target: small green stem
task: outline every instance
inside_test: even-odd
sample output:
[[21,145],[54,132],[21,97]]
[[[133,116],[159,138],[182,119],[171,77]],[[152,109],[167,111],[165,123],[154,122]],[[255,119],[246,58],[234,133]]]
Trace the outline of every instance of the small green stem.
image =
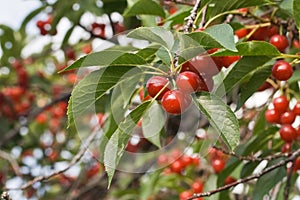
[[228,11],[217,15],[213,17],[209,20],[207,22],[204,27],[205,30],[210,24],[212,22],[218,18],[224,15],[231,14],[242,14],[240,12],[236,11]]
[[162,70],[158,68],[151,66],[141,66],[141,67],[154,70],[155,72],[156,70],[158,74],[159,72],[159,75],[167,76],[168,74]]

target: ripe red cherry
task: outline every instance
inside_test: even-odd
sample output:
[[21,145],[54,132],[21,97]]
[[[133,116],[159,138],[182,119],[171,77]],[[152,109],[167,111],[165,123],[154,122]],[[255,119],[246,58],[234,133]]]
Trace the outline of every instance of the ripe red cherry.
[[285,111],[287,112],[282,113],[280,117],[280,120],[281,124],[292,124],[294,121],[296,117],[297,116],[293,113],[295,112],[289,111]]
[[273,35],[270,39],[269,42],[274,46],[280,51],[284,51],[289,45],[289,43],[286,37],[282,35],[276,34],[277,35]]
[[278,123],[280,120],[280,113],[277,111],[273,109],[269,109],[271,110],[267,110],[265,113],[265,117],[267,122],[272,123]]
[[286,124],[282,125],[282,126],[279,131],[281,139],[285,141],[286,142],[292,142],[295,138],[296,140],[297,134],[295,128],[294,128],[289,124]]
[[180,159],[184,167],[188,166],[192,164],[193,164],[193,158],[187,155],[185,155],[180,158]]
[[160,93],[157,97],[156,99],[159,100],[163,97],[165,93],[171,89],[168,79],[165,78],[160,76],[153,76],[147,81],[146,88],[149,95],[149,96],[154,97],[159,93]]
[[224,169],[225,165],[226,164],[224,160],[219,158],[215,158],[217,159],[212,160],[212,166],[214,170],[215,173],[219,173]]
[[163,154],[159,155],[159,156],[157,160],[157,164],[160,166],[164,166],[168,164],[169,162],[169,158],[166,154]]
[[166,112],[173,114],[180,114],[184,112],[188,107],[190,105],[191,101],[192,100],[190,95],[183,92],[179,90],[170,90],[165,93],[162,99],[162,106]]
[[240,29],[235,31],[235,36],[236,34],[239,39],[243,38],[249,33],[248,29],[244,28]]
[[294,173],[295,172],[300,169],[300,157],[298,157],[295,161],[293,171],[294,169]]
[[286,153],[291,152],[292,148],[292,143],[284,143],[281,149],[282,154],[283,153]]
[[296,115],[300,115],[300,102],[296,102],[298,103],[294,106],[293,111],[293,113]]
[[216,65],[211,57],[207,54],[200,54],[182,65],[182,67],[181,71],[191,71],[199,75],[210,75],[212,76],[218,74],[218,73],[220,70]]
[[281,113],[285,112],[288,108],[289,106],[289,102],[285,96],[280,96],[276,98],[273,101],[274,108],[277,112]]
[[177,160],[173,162],[170,166],[171,171],[177,173],[181,173],[181,172],[184,168],[184,167],[181,161],[179,160]]
[[237,180],[235,178],[231,176],[227,176],[224,182],[226,186],[227,185],[235,182]]
[[204,91],[208,92],[213,90],[214,84],[213,78],[210,76],[200,76],[200,85],[198,89],[198,91]]
[[200,86],[200,78],[196,73],[188,71],[184,71],[186,72],[181,72],[177,77],[176,82],[176,86],[177,84],[178,89],[186,93],[192,93],[196,91],[197,91]]
[[285,81],[289,79],[291,77],[293,73],[293,69],[291,65],[287,62],[282,60],[278,60],[273,66],[272,69],[272,73],[273,77],[277,79],[278,80]]
[[180,193],[179,198],[181,200],[185,200],[193,196],[193,193],[190,191],[184,191]]
[[203,182],[199,181],[195,181],[192,185],[193,192],[195,193],[199,193],[203,192],[204,185]]

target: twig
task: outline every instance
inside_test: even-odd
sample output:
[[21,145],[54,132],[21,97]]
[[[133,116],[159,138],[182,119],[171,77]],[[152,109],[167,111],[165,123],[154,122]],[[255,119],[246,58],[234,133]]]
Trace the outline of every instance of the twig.
[[11,165],[14,171],[17,176],[22,176],[22,174],[20,172],[20,168],[16,160],[8,153],[2,150],[0,150],[0,157],[8,161]]
[[57,175],[61,174],[65,172],[73,166],[78,162],[79,162],[84,154],[87,150],[87,148],[92,142],[96,136],[97,135],[97,131],[95,131],[91,134],[90,134],[83,146],[81,150],[76,154],[68,165],[64,169],[57,171],[54,172],[49,175],[43,176],[39,176],[21,186],[20,188],[8,188],[5,190],[24,190],[36,183],[39,182],[41,182],[49,179]]
[[97,34],[94,34],[93,31],[89,30],[88,28],[83,25],[79,23],[77,25],[83,29],[87,32],[93,37],[96,38],[100,38],[104,40],[107,40],[107,38]]
[[200,8],[201,4],[201,0],[196,0],[196,2],[193,8],[190,13],[190,14],[185,20],[186,22],[184,26],[184,32],[187,33],[188,33],[190,28],[193,28],[194,22],[196,18],[198,9]]
[[188,5],[189,6],[194,6],[194,2],[183,1],[179,0],[164,0],[167,1],[165,2],[170,1],[176,4]]
[[294,159],[291,165],[290,169],[287,173],[287,177],[286,184],[284,191],[284,200],[288,200],[289,198],[290,188],[291,184],[291,180],[295,164],[295,160],[297,159]]
[[300,154],[300,149],[298,149],[298,150],[292,153],[290,157],[284,160],[282,160],[279,162],[278,163],[266,168],[259,173],[254,174],[242,179],[240,179],[230,184],[225,185],[214,190],[208,192],[198,193],[193,195],[193,197],[188,198],[188,200],[197,199],[195,198],[203,197],[207,197],[220,192],[226,190],[239,184],[247,182],[254,179],[257,179],[273,170],[285,165],[290,162],[296,159]]
[[271,155],[263,157],[246,156],[242,156],[237,154],[233,152],[229,152],[221,148],[214,146],[213,148],[217,149],[218,150],[227,155],[235,157],[239,159],[240,160],[242,160],[254,162],[260,162],[264,160],[270,161],[278,158],[285,157],[287,157],[291,154],[287,153],[283,153]]
[[199,28],[203,28],[204,27],[206,14],[207,9],[207,5],[203,8],[201,22],[199,24]]
[[3,192],[1,195],[1,199],[6,200],[11,200],[10,196],[9,196],[8,192]]

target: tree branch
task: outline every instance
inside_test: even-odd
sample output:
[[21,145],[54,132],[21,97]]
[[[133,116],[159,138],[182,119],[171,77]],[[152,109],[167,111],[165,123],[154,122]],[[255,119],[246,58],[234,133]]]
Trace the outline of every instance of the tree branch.
[[294,152],[286,159],[279,162],[278,163],[266,168],[259,173],[254,174],[249,176],[242,179],[240,179],[230,184],[226,185],[225,185],[214,190],[208,192],[198,193],[193,195],[193,197],[188,198],[188,200],[197,199],[195,198],[203,197],[207,197],[220,192],[226,190],[239,184],[247,182],[251,180],[259,178],[264,175],[272,171],[273,170],[285,165],[290,162],[291,162],[297,158],[300,154],[300,149],[298,149],[298,150]]
[[167,1],[165,2],[170,1],[176,4],[188,5],[189,6],[193,6],[196,4],[194,2],[190,2],[179,0],[164,0]]
[[254,162],[260,162],[264,160],[270,161],[278,158],[287,157],[291,154],[289,153],[281,153],[267,156],[263,157],[246,156],[242,156],[237,154],[233,152],[230,152],[218,147],[214,146],[213,148],[217,149],[218,150],[227,155],[235,157],[239,159],[240,160],[242,160]]
[[284,200],[288,200],[289,198],[290,189],[292,176],[295,165],[295,162],[296,158],[295,158],[292,163],[290,169],[289,171],[288,169],[287,176],[286,185],[284,191]]
[[65,172],[73,166],[78,162],[80,161],[84,154],[87,150],[87,148],[92,142],[96,136],[97,135],[97,131],[93,131],[95,132],[92,132],[86,140],[86,141],[82,147],[82,149],[75,155],[71,161],[68,166],[67,166],[63,169],[52,173],[49,175],[43,176],[39,176],[21,186],[20,188],[7,188],[4,190],[24,190],[36,183],[39,182],[41,182],[49,179],[57,175],[61,174]]
[[20,172],[20,168],[16,160],[8,153],[2,150],[0,150],[0,157],[8,161],[11,165],[14,171],[17,176],[22,176],[22,174]]
[[200,8],[201,4],[201,0],[196,0],[196,2],[193,8],[190,13],[190,15],[184,20],[186,21],[184,27],[184,32],[187,33],[188,33],[190,28],[193,28],[194,22],[196,18],[198,9]]

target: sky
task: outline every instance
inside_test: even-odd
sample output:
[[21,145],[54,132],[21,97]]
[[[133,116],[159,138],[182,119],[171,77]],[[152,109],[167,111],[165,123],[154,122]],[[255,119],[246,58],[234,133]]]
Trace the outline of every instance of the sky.
[[38,0],[0,0],[0,24],[3,24],[8,25],[16,29],[19,27],[22,21],[26,15],[30,13],[34,9],[39,7],[40,3]]

